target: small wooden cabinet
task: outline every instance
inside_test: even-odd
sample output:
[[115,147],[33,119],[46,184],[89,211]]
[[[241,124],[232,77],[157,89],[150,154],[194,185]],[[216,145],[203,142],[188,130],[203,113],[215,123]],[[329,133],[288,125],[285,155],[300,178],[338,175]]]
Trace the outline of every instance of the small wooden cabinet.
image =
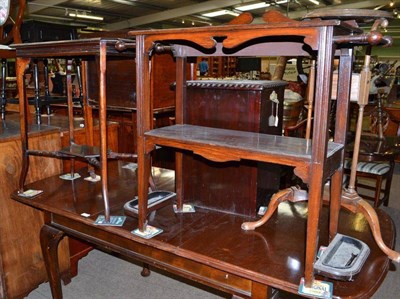
[[[228,80],[224,81],[218,80],[214,81],[202,80],[200,81],[187,81],[187,96],[184,102],[184,120],[186,124],[276,135],[282,135],[282,125],[284,90],[286,82],[282,81],[240,81]],[[262,205],[266,206],[272,194],[279,190],[280,180],[280,165],[251,161],[247,161],[243,163],[232,161],[221,163],[213,162],[188,152],[184,154],[182,178],[183,184],[183,198],[187,201],[196,205],[250,216],[255,216],[257,208]],[[278,117],[277,121],[269,122],[272,118]]]

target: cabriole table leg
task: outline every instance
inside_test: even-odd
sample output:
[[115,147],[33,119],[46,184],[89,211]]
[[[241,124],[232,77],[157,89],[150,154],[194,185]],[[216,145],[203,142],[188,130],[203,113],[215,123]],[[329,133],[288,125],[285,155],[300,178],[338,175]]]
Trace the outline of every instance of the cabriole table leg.
[[40,241],[44,260],[47,272],[53,299],[62,299],[62,294],[61,281],[60,276],[58,258],[58,252],[57,250],[59,242],[63,238],[64,234],[63,232],[50,226],[45,224],[41,229],[40,234]]

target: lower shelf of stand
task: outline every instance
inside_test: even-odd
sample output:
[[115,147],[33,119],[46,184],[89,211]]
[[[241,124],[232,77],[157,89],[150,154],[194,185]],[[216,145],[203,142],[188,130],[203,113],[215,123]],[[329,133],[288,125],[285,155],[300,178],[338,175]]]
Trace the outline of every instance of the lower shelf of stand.
[[[311,141],[300,138],[289,137],[222,129],[190,125],[174,125],[160,128],[154,129],[145,133],[146,142],[149,144],[155,144],[163,146],[168,146],[184,150],[188,150],[214,161],[231,161],[245,159],[295,166],[303,166],[310,163],[312,159],[312,145]],[[328,173],[337,168],[341,162],[340,158],[340,154],[343,149],[343,145],[331,142],[329,141],[327,151],[327,160],[335,161],[337,163],[327,163],[331,168]]]
[[100,155],[100,151],[99,147],[90,146],[86,145],[72,144],[71,145],[67,147],[60,150],[60,153],[74,157],[88,158],[92,158],[99,157]]
[[[107,248],[123,248],[123,252],[132,252],[133,256],[172,272],[226,290],[234,290],[246,295],[251,289],[251,281],[255,281],[297,294],[298,284],[304,272],[304,263],[307,214],[307,203],[282,203],[269,222],[254,231],[243,231],[240,227],[243,222],[250,219],[244,216],[197,207],[195,213],[175,214],[171,205],[166,206],[156,211],[149,220],[149,224],[162,229],[162,233],[148,240],[133,235],[131,231],[138,227],[138,219],[129,216],[122,227],[106,227],[94,225],[94,220],[104,212],[100,184],[84,181],[85,172],[81,172],[81,178],[74,181],[64,181],[55,176],[29,184],[27,188],[44,190],[43,194],[33,199],[22,198],[13,193],[12,199],[53,214],[51,224],[76,237],[97,244],[106,244]],[[369,298],[382,282],[389,268],[390,262],[379,249],[374,241],[365,218],[360,215],[341,211],[339,223],[339,232],[362,240],[371,248],[371,252],[360,274],[351,282],[342,282],[325,279],[334,283],[334,295],[338,298]],[[135,170],[120,168],[125,164],[119,160],[109,166],[110,207],[112,215],[124,215],[123,204],[134,197],[136,193],[136,183]],[[385,212],[377,210],[381,223],[384,241],[391,247],[394,242],[394,230],[393,223]],[[155,179],[161,189],[172,190],[174,185],[173,170],[154,169]],[[326,245],[328,241],[328,208],[324,207],[321,212],[320,243]],[[89,218],[81,216],[82,212],[89,213]]]
[[[40,106],[47,105],[65,103],[66,105],[67,101],[67,96],[40,96],[39,99],[38,103]],[[6,100],[8,101],[6,102],[13,104],[18,104],[20,99],[16,98],[11,98]],[[28,104],[33,105],[37,105],[35,97],[28,97]],[[73,100],[74,103],[80,103],[82,100],[78,97],[74,97]]]

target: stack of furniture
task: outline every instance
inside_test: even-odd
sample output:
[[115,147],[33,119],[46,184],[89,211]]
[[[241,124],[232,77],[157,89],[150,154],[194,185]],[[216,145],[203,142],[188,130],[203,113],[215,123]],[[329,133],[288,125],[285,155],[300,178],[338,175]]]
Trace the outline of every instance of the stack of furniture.
[[[38,22],[23,22],[23,17],[26,5],[26,0],[18,0],[18,4],[13,0],[11,4],[11,12],[9,20],[1,28],[1,44],[5,45],[55,40],[69,40],[77,38],[77,32],[76,27]],[[27,76],[27,81],[30,81],[29,96],[29,104],[33,106],[36,112],[36,122],[40,125],[42,108],[46,106],[48,115],[51,113],[50,108],[50,104],[62,103],[66,103],[66,97],[63,90],[57,95],[52,93],[49,82],[49,74],[48,59],[42,59],[42,61],[32,60],[30,67],[30,77]],[[2,74],[1,103],[1,111],[2,119],[5,120],[6,108],[6,104],[19,104],[19,95],[12,92],[7,92],[7,86],[6,77],[11,68],[15,69],[15,60],[16,56],[14,47],[7,49],[2,49],[0,55],[2,59]],[[80,66],[79,60],[76,60],[76,66],[75,71],[77,79],[76,94],[77,94],[73,101],[82,103],[82,84]]]
[[[351,76],[354,46],[382,39],[375,33],[364,33],[346,14],[346,20],[313,18],[302,21],[293,21],[271,10],[264,17],[266,24],[235,23],[230,25],[198,28],[136,31],[130,32],[133,40],[121,45],[119,40],[100,39],[26,45],[17,47],[18,66],[18,81],[22,78],[23,68],[31,57],[48,57],[52,48],[57,47],[59,56],[94,56],[99,58],[99,114],[101,143],[98,149],[89,144],[78,147],[83,152],[69,151],[75,147],[60,151],[46,151],[45,154],[55,157],[62,155],[71,159],[86,158],[90,169],[94,165],[100,166],[102,182],[94,183],[79,179],[70,183],[55,176],[25,185],[26,171],[22,173],[19,188],[11,196],[15,200],[44,211],[46,223],[41,230],[41,241],[54,299],[62,297],[57,255],[57,245],[64,235],[72,236],[121,254],[223,290],[237,296],[257,298],[271,298],[274,288],[297,294],[302,276],[306,286],[312,285],[315,277],[313,268],[318,245],[326,245],[337,232],[356,235],[370,246],[371,254],[364,266],[364,271],[352,282],[333,281],[335,297],[360,298],[370,297],[382,281],[390,265],[381,244],[376,244],[370,233],[378,231],[372,218],[372,229],[368,229],[369,216],[354,224],[355,216],[347,212],[339,214],[343,198],[341,194]],[[312,140],[266,134],[263,127],[250,130],[242,130],[238,127],[223,127],[221,114],[227,112],[230,116],[241,113],[242,104],[235,109],[191,109],[190,87],[187,81],[187,62],[190,57],[205,56],[253,56],[268,55],[283,55],[316,57],[315,103]],[[238,183],[232,184],[200,185],[205,191],[188,199],[186,191],[193,183],[188,175],[193,169],[185,162],[198,156],[213,162],[205,167],[217,168],[226,163],[235,162],[240,170],[247,164],[265,165],[271,163],[295,167],[295,172],[308,186],[308,192],[292,188],[277,192],[274,198],[296,202],[308,199],[308,203],[283,203],[275,213],[268,211],[270,219],[253,231],[244,230],[258,223],[253,196],[245,214],[241,209],[243,197],[234,195],[249,187]],[[132,172],[120,161],[109,163],[108,158],[130,157],[107,151],[106,122],[106,58],[111,56],[133,57],[131,48],[135,48],[136,70],[137,145],[137,172]],[[154,128],[153,110],[154,106],[152,69],[155,63],[154,57],[161,52],[174,53],[176,63],[176,107],[175,124],[160,128]],[[164,189],[171,190],[174,182],[177,196],[174,210],[171,202],[148,207],[149,178],[151,174]],[[339,68],[335,133],[333,142],[328,139],[331,81],[334,55],[339,57]],[[176,153],[175,181],[171,172],[152,168],[152,153],[161,146],[174,149]],[[261,101],[281,106],[282,86],[281,82],[272,82],[266,92],[252,91],[263,95]],[[110,220],[123,214],[123,205],[136,195],[138,196],[138,217],[127,216],[118,227]],[[27,146],[27,124],[22,116],[21,136],[22,140],[23,169],[28,168],[28,156],[44,154]],[[381,237],[389,246],[393,244],[393,227],[384,212],[376,212],[383,220]],[[216,206],[220,187],[233,190],[229,199],[224,199],[224,205]],[[323,207],[323,188],[330,178],[330,208]],[[42,190],[34,199],[22,196],[27,189]],[[346,207],[355,209],[363,202],[346,199]],[[184,213],[185,204],[195,203],[195,213]],[[72,115],[72,95],[68,87],[68,105],[70,120]],[[271,113],[274,119],[266,125],[279,128],[280,119]],[[21,102],[21,113],[26,112],[26,102]],[[242,172],[246,179],[255,171]],[[101,225],[97,222],[98,216],[104,216]],[[210,125],[216,116],[216,126]],[[261,113],[252,114],[258,119]],[[208,100],[214,100],[212,92]]]

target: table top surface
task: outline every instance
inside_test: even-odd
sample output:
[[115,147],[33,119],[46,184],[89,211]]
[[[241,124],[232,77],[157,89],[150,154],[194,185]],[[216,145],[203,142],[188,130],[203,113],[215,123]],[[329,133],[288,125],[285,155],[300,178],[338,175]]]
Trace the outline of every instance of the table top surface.
[[[377,135],[373,134],[362,134],[360,142],[360,157],[362,156],[368,160],[387,160],[387,161],[395,159],[400,153],[400,137],[396,136],[384,136],[384,139],[380,139]],[[351,141],[355,139],[354,134],[348,134],[348,142],[346,146],[346,151],[348,155],[352,154],[354,146],[354,142]]]
[[[15,139],[20,139],[21,137],[20,127],[19,120],[15,120],[14,116],[13,118],[14,119],[10,120],[9,119],[1,121],[0,132],[0,142],[3,142]],[[57,131],[60,131],[60,128],[56,126],[48,125],[50,126],[42,126],[35,124],[33,124],[29,126],[29,134],[30,136],[34,136],[39,134],[43,134],[50,133]]]
[[389,115],[391,120],[397,123],[400,123],[400,100],[394,102],[385,104],[384,106],[385,112],[386,110]]
[[[11,47],[15,49],[17,57],[36,58],[52,58],[61,57],[65,58],[70,57],[81,57],[99,55],[103,44],[104,44],[107,55],[115,55],[123,57],[125,56],[132,57],[135,55],[135,49],[127,49],[124,51],[118,51],[115,46],[118,41],[123,40],[118,38],[107,38],[98,37],[94,38],[71,40],[40,42],[16,44],[12,44]],[[129,42],[134,42],[133,40],[129,40]]]
[[[18,201],[65,218],[71,223],[75,223],[77,227],[89,226],[97,231],[111,232],[115,238],[121,238],[130,242],[144,244],[152,248],[197,261],[202,261],[206,264],[275,287],[296,293],[301,278],[304,272],[305,240],[307,213],[307,203],[282,203],[275,214],[268,223],[253,231],[242,231],[241,224],[249,219],[244,216],[212,210],[202,207],[196,206],[196,213],[175,214],[171,205],[161,208],[150,218],[149,225],[164,229],[162,233],[149,240],[133,235],[131,231],[138,227],[137,219],[129,216],[122,227],[96,226],[93,221],[104,212],[100,183],[92,183],[82,179],[88,174],[83,171],[80,179],[73,181],[65,181],[56,176],[30,184],[27,188],[44,190],[43,194],[33,199],[29,199],[13,194],[12,197]],[[334,282],[334,295],[340,298],[363,298],[370,297],[380,285],[388,270],[390,262],[377,246],[372,236],[366,219],[360,214],[352,214],[346,211],[340,211],[339,232],[360,239],[369,245],[371,252],[360,274],[351,282],[341,282],[323,278],[322,279]],[[124,215],[123,204],[135,197],[136,191],[135,170],[123,167],[127,162],[115,161],[109,165],[109,191],[111,215]],[[164,190],[172,190],[174,185],[174,171],[155,168],[154,172],[157,186]],[[393,247],[394,237],[394,229],[392,221],[386,213],[378,209],[384,241]],[[320,245],[328,245],[328,210],[325,206],[322,210],[320,241]],[[88,213],[90,217],[83,217],[81,213]]]
[[80,44],[98,44],[101,42],[111,43],[115,44],[116,41],[120,40],[119,38],[105,37],[97,37],[93,38],[85,38],[81,39],[65,40],[61,40],[36,42],[26,43],[13,44],[9,47],[19,49],[35,47],[44,47],[54,45],[59,45],[59,46],[75,44],[77,45]]

